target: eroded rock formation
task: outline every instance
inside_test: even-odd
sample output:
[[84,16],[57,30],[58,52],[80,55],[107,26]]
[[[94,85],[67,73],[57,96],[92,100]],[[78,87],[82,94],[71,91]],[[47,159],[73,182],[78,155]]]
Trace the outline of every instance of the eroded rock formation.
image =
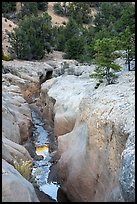
[[[101,202],[109,202],[113,201],[116,202],[120,201],[121,202],[130,200],[124,194],[132,188],[132,192],[130,196],[134,201],[134,177],[135,173],[134,164],[134,142],[129,142],[129,140],[134,141],[135,108],[134,99],[135,95],[134,78],[134,73],[128,72],[123,72],[119,77],[117,84],[107,86],[101,85],[99,89],[94,90],[95,81],[89,78],[72,76],[61,76],[43,83],[41,89],[41,96],[42,100],[45,105],[43,109],[45,116],[49,117],[54,125],[54,130],[55,134],[58,138],[58,153],[60,156],[58,163],[58,175],[62,188],[67,194],[70,200],[78,202]],[[130,143],[132,151],[128,151],[128,143]],[[132,164],[130,166],[126,163],[129,159]],[[125,152],[123,161],[122,159],[123,150]],[[127,183],[131,183],[130,187],[128,187]],[[120,183],[119,181],[121,177],[122,181]],[[127,165],[129,169],[125,169]],[[126,176],[129,177],[125,180]],[[54,98],[54,103],[52,102]]]
[[[24,112],[27,118],[25,101],[21,100],[20,89],[25,98],[33,102],[32,97],[35,93],[39,94],[38,88],[41,88],[40,96],[35,103],[41,107],[40,110],[54,128],[54,133],[58,140],[57,158],[59,158],[57,164],[57,175],[63,189],[71,201],[82,202],[113,202],[134,201],[135,185],[134,153],[135,121],[135,105],[134,101],[135,95],[135,89],[134,72],[129,72],[125,71],[120,73],[117,83],[106,87],[103,83],[96,91],[94,88],[96,83],[95,79],[89,78],[89,75],[93,70],[95,66],[86,66],[81,67],[78,71],[79,65],[72,63],[62,71],[62,64],[49,63],[27,62],[11,61],[13,62],[4,62],[4,69],[7,74],[4,74],[3,83],[3,89],[6,89],[4,80],[6,80],[9,94],[13,101],[16,97],[16,110],[18,111],[19,101],[24,104],[22,115]],[[16,124],[13,128],[20,137],[20,130]],[[9,120],[15,121],[15,113],[10,115]],[[18,124],[22,120],[27,120],[21,116],[18,120]],[[9,150],[9,160],[12,160],[11,154]],[[18,98],[14,92],[18,92],[19,96]],[[8,132],[6,138],[10,139]],[[56,78],[51,78],[52,73]],[[13,136],[12,141],[17,140]],[[4,145],[9,142],[6,140]],[[16,76],[12,76],[13,72]],[[49,79],[44,83],[45,79]],[[49,75],[46,74],[49,70]]]

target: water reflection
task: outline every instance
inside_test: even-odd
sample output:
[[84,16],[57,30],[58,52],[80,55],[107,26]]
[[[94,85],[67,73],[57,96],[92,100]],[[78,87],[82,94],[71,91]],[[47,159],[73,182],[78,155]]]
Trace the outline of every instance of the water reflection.
[[41,155],[45,158],[48,156],[49,152],[49,146],[47,145],[43,145],[39,146],[36,146],[36,153],[37,155]]
[[40,190],[47,194],[53,199],[57,201],[57,193],[59,186],[56,182],[48,182],[48,177],[50,170],[51,163],[50,162],[51,157],[49,151],[49,145],[48,134],[46,130],[44,129],[42,121],[40,120],[34,111],[32,113],[33,124],[34,126],[33,131],[33,135],[35,139],[35,143],[36,151],[37,156],[43,156],[38,160],[34,160],[34,163],[32,173],[35,177],[35,179],[38,185]]
[[33,129],[33,135],[32,139],[34,144],[35,144],[35,150],[36,156],[34,159],[32,174],[33,175],[35,176],[35,179],[39,187],[40,191],[46,194],[50,197],[56,202],[70,202],[65,195],[61,189],[59,184],[55,181],[50,181],[53,179],[49,179],[50,169],[52,166],[51,162],[51,158],[49,150],[49,143],[48,132],[44,129],[44,125],[42,121],[34,111],[32,111]]

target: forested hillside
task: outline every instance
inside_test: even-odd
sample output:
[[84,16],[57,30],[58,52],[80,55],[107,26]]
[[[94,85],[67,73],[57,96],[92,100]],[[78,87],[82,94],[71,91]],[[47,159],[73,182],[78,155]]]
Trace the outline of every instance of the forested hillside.
[[[70,59],[76,59],[82,62],[89,62],[95,58],[96,50],[96,44],[100,39],[103,43],[104,38],[109,38],[117,43],[115,50],[131,50],[133,51],[128,54],[128,59],[134,55],[134,51],[135,17],[135,5],[131,2],[70,2],[72,3],[66,2],[57,3],[53,2],[42,2],[44,3],[32,2],[34,3],[28,2],[24,3],[19,11],[15,13],[16,9],[16,6],[14,2],[9,3],[3,2],[2,7],[3,16],[8,17],[10,13],[15,22],[18,24],[18,28],[16,28],[14,34],[9,34],[10,38],[9,40],[12,46],[11,51],[15,53],[16,57],[20,59],[40,59],[44,57],[45,51],[49,53],[54,50],[62,51],[66,53],[64,57]],[[92,16],[93,11],[96,11],[96,15]],[[20,41],[20,45],[16,45],[18,41]],[[36,48],[39,52],[35,53]],[[18,50],[20,50],[20,55],[18,54]],[[37,39],[36,43],[33,42]],[[5,5],[12,4],[8,6]]]

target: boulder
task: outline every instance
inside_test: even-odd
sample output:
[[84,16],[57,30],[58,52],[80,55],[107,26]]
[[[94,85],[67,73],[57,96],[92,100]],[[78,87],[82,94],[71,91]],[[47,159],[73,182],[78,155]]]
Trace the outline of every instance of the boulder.
[[43,80],[46,79],[47,72],[53,70],[53,68],[45,62],[37,62],[29,61],[21,60],[23,61],[18,60],[14,60],[9,62],[7,61],[2,61],[3,66],[3,70],[9,70],[9,72],[21,78],[22,79],[29,80],[30,82],[39,83],[40,81],[41,76]]
[[40,202],[38,199],[34,189],[33,185],[22,176],[21,175],[13,166],[9,164],[4,160],[2,160],[2,202]]
[[15,160],[20,161],[22,159],[23,161],[32,160],[31,156],[30,155],[26,149],[26,148],[21,145],[18,144],[8,139],[2,135],[2,158],[6,160],[8,162],[13,165],[13,163]]
[[17,143],[22,143],[27,140],[31,133],[32,122],[31,117],[31,112],[29,107],[22,95],[19,87],[15,85],[7,85],[7,84],[3,82],[2,91],[2,102],[3,100],[2,107],[2,131],[5,136],[6,137],[11,140]]
[[95,69],[95,65],[93,64],[89,65],[80,64],[75,60],[72,60],[63,59],[56,61],[50,60],[45,63],[49,64],[52,68],[53,66],[53,77],[57,77],[63,75],[70,75],[81,76],[82,74],[82,77],[88,77],[91,72]]
[[37,97],[38,97],[41,84],[52,77],[53,68],[51,66],[44,62],[40,62],[24,61],[14,60],[9,63],[7,62],[9,61],[4,61],[2,62],[3,66],[2,71],[3,74],[6,74],[5,79],[6,80],[11,82],[12,84],[17,85],[19,86],[23,95],[23,96],[28,103],[32,103],[34,102],[33,100],[34,96]]
[[3,85],[2,86],[2,158],[3,158],[7,161],[12,164],[15,159],[15,156],[19,161],[21,159],[26,160],[31,159],[31,158],[27,150],[23,146],[19,145],[22,144],[28,139],[31,134],[32,124],[31,112],[29,107],[23,96],[19,87],[18,84],[22,84],[26,82],[24,80],[9,73],[3,75],[2,78]]

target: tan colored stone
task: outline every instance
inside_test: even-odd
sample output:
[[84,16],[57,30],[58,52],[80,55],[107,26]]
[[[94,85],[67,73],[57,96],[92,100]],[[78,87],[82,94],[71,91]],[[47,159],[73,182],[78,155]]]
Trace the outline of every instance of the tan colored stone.
[[21,175],[13,166],[9,164],[4,160],[2,160],[2,202],[39,202],[39,201],[35,192],[33,185],[22,176]]
[[[43,110],[47,110],[53,113],[54,118],[53,119],[55,132],[58,137],[58,154],[60,158],[57,164],[58,168],[57,174],[63,189],[66,193],[69,199],[74,202],[123,202],[124,200],[121,194],[119,179],[121,174],[122,166],[122,153],[125,149],[128,138],[134,137],[135,117],[135,105],[134,101],[135,97],[135,88],[134,84],[135,80],[134,72],[124,72],[119,75],[117,84],[106,86],[103,84],[96,90],[94,89],[95,83],[94,79],[71,76],[62,76],[42,84],[41,95],[43,106]],[[53,98],[55,102],[54,105],[50,99]],[[46,105],[44,108],[44,101]],[[73,118],[77,118],[74,121]]]

